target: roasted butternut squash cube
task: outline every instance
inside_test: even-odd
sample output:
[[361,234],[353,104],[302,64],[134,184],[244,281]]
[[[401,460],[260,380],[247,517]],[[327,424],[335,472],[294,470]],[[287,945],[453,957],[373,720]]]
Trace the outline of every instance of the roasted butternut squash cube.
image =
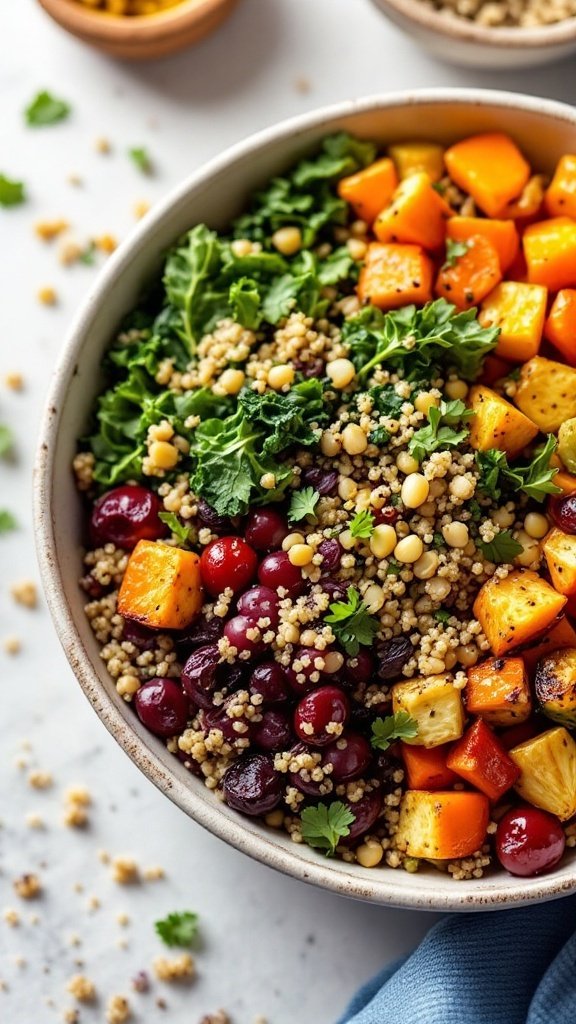
[[543,206],[546,183],[546,179],[544,175],[537,174],[530,177],[519,196],[507,204],[499,213],[500,218],[509,218],[523,222],[540,214]]
[[514,406],[488,387],[480,384],[471,388],[468,398],[468,404],[475,414],[470,421],[470,444],[474,449],[482,451],[492,449],[504,451],[512,458],[518,455],[534,438],[538,433],[538,427],[529,418],[518,411]]
[[545,655],[538,663],[536,671],[535,686],[536,696],[541,709],[547,717],[571,729],[576,728],[576,646],[553,651]]
[[418,724],[418,733],[413,739],[404,741],[408,744],[427,747],[435,747],[461,737],[464,726],[464,712],[460,691],[454,687],[451,677],[447,674],[427,677],[420,677],[398,683],[392,688],[393,711],[406,711]]
[[502,274],[507,271],[517,256],[519,249],[519,238],[517,228],[512,220],[505,220],[457,215],[450,218],[447,224],[447,237],[456,241],[467,241],[476,235],[484,237],[491,242],[497,252]]
[[576,536],[568,534],[558,528],[554,527],[547,535],[543,543],[543,550],[553,586],[560,594],[571,595],[576,594]]
[[470,194],[481,210],[490,217],[497,217],[504,206],[520,195],[530,176],[530,167],[517,146],[509,136],[501,133],[486,133],[466,138],[449,148],[445,154],[445,162],[450,177],[459,188]]
[[448,261],[441,267],[436,280],[435,293],[456,305],[458,309],[464,310],[476,305],[494,289],[502,277],[498,254],[492,242],[481,234],[467,239],[467,250],[452,261]]
[[118,595],[118,611],[123,617],[133,620],[151,628],[164,629],[181,629],[190,624],[200,611],[203,601],[199,564],[200,560],[197,554],[159,542],[140,540],[131,553]]
[[527,801],[537,807],[556,815],[562,821],[569,819],[576,813],[576,744],[568,731],[562,726],[547,731],[509,750],[509,756],[520,769],[521,773],[515,787],[518,793]]
[[437,181],[444,175],[444,150],[442,146],[433,143],[423,142],[406,142],[388,146],[388,153],[394,162],[399,178],[403,179],[416,172],[425,172],[433,183]]
[[576,417],[576,369],[540,356],[535,356],[522,366],[520,376],[514,397],[514,401],[518,408],[544,433],[557,433],[563,421]]
[[501,656],[545,631],[561,612],[567,599],[551,587],[545,580],[532,570],[513,570],[503,579],[492,577],[481,587],[473,606],[474,615],[478,619],[495,656]]
[[447,789],[457,781],[457,775],[446,766],[446,759],[451,748],[451,744],[447,744],[430,748],[401,743],[401,755],[404,765],[408,789],[414,790],[440,790]]
[[535,673],[538,662],[550,652],[568,647],[576,647],[576,631],[567,617],[563,616],[555,622],[547,633],[521,652],[526,671],[530,679],[534,678]]
[[421,245],[424,249],[433,250],[439,249],[444,242],[446,231],[446,222],[452,211],[445,201],[432,186],[429,176],[424,172],[415,172],[400,182],[390,202],[381,212],[374,223],[374,233],[381,242],[395,242]]
[[464,698],[469,714],[481,716],[488,724],[498,727],[508,727],[527,720],[532,712],[532,700],[529,682],[523,659],[518,656],[506,658],[490,658],[468,670]]
[[364,264],[360,272],[357,290],[360,300],[364,303],[370,303],[385,310],[398,308],[413,303],[421,305],[430,301],[432,297],[432,280],[433,266],[431,260],[418,245],[409,245],[371,243],[368,248]]
[[338,186],[338,195],[351,205],[357,217],[371,224],[380,212],[389,202],[398,184],[398,178],[394,162],[390,158],[386,157],[377,161],[360,171],[339,181]]
[[543,285],[554,291],[567,287],[576,286],[576,222],[562,217],[538,222],[529,226],[525,231],[523,237],[523,249],[527,265],[529,282]]
[[565,288],[559,291],[554,300],[544,328],[544,336],[562,355],[569,365],[576,367],[576,289]]
[[547,290],[544,286],[510,281],[506,281],[497,285],[483,302],[479,316],[480,323],[485,327],[498,326],[500,331],[495,352],[501,358],[515,362],[523,362],[536,355],[540,347],[546,314],[547,298]]
[[432,860],[450,860],[471,855],[480,849],[485,840],[489,821],[489,801],[485,795],[477,792],[442,792],[406,791],[401,802],[398,829],[394,838],[395,847],[409,856]]
[[576,155],[565,154],[560,158],[551,182],[545,193],[545,203],[547,211],[551,217],[565,216],[576,219]]

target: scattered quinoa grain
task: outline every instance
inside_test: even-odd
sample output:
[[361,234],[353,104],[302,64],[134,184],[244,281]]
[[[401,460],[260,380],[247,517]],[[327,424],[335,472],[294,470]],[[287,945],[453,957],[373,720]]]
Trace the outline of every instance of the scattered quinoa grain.
[[172,958],[160,956],[155,958],[153,962],[154,973],[158,980],[169,982],[174,982],[184,980],[191,980],[195,975],[195,965],[192,956],[188,953],[182,953]]
[[38,594],[36,584],[30,580],[24,580],[15,583],[10,587],[11,596],[15,602],[23,606],[31,609],[36,607],[38,603]]
[[34,899],[40,896],[42,891],[42,886],[38,876],[31,873],[27,873],[14,880],[13,887],[18,896],[24,899]]
[[106,1009],[106,1024],[126,1024],[130,1019],[132,1015],[130,1005],[127,998],[121,995],[113,995],[108,1001]]

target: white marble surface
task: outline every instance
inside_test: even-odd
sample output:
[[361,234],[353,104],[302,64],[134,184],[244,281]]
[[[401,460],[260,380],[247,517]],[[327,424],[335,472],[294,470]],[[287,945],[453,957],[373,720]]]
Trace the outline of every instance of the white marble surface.
[[[104,1021],[103,1004],[109,994],[130,991],[130,978],[161,951],[151,923],[170,910],[190,908],[201,913],[204,942],[198,958],[199,981],[187,989],[155,985],[152,994],[132,998],[137,1022],[163,1020],[153,1001],[160,995],[170,1005],[165,1019],[190,1024],[222,1005],[238,1024],[251,1024],[260,1013],[272,1024],[331,1024],[353,989],[386,961],[409,949],[433,922],[430,916],[363,906],[300,885],[249,861],[191,823],[146,781],[106,733],[81,694],[57,642],[44,605],[32,612],[13,604],[8,589],[13,580],[37,577],[30,512],[31,469],[39,411],[56,352],[71,316],[96,270],[88,267],[60,268],[54,250],[35,239],[32,227],[37,218],[67,217],[79,241],[106,231],[123,238],[133,226],[132,205],[138,199],[156,199],[209,156],[260,127],[316,105],[381,90],[438,84],[498,86],[569,99],[569,66],[510,76],[449,69],[429,60],[384,21],[367,0],[241,0],[235,16],[217,35],[180,57],[139,67],[117,64],[86,49],[53,26],[32,0],[2,0],[0,7],[0,171],[27,182],[30,202],[14,211],[0,210],[0,376],[17,369],[25,376],[25,390],[19,395],[0,387],[0,420],[10,423],[18,437],[15,463],[0,463],[0,505],[14,510],[21,525],[17,533],[0,539],[0,639],[12,633],[22,637],[22,653],[11,659],[0,650],[0,909],[18,907],[22,924],[13,930],[0,918],[1,978],[8,988],[0,993],[0,1019],[8,1024],[59,1021],[71,1001],[64,988],[79,956],[98,987],[100,1002],[80,1014],[85,1023]],[[134,856],[142,866],[162,864],[167,880],[126,889],[116,886],[96,855],[100,848]],[[74,115],[63,125],[36,131],[24,128],[21,109],[39,88],[48,88],[72,102]],[[90,829],[76,833],[61,825],[63,792],[72,783],[87,784],[94,797]],[[26,905],[12,893],[11,880],[24,871],[38,871],[44,884],[44,897]],[[156,168],[153,178],[142,178],[125,156],[128,146],[147,145]],[[27,786],[27,771],[36,767],[54,773],[54,788],[41,793]],[[53,310],[38,305],[35,291],[46,283],[55,285],[61,301]],[[46,829],[34,832],[24,824],[26,813],[41,814]],[[97,155],[93,144],[99,135],[111,139],[111,155]],[[120,910],[129,913],[132,924],[121,930],[115,919]],[[72,188],[66,179],[72,171],[84,178],[83,188]],[[68,939],[77,931],[83,944],[73,949]],[[91,896],[101,899],[100,909],[87,910]],[[298,91],[297,79],[309,81],[309,92]],[[115,945],[123,934],[128,948]]]

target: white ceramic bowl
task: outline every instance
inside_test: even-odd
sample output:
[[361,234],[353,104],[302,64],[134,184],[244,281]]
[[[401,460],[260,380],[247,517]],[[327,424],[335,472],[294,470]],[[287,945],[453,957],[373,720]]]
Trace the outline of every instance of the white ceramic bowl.
[[133,307],[145,282],[159,269],[164,251],[182,232],[201,220],[222,228],[242,208],[249,193],[312,148],[327,134],[342,129],[382,143],[418,136],[447,143],[467,134],[496,129],[512,133],[536,167],[549,171],[562,153],[576,151],[576,111],[560,104],[512,94],[472,90],[435,90],[373,97],[308,113],[260,133],[224,153],[192,176],[155,209],[109,261],[76,318],[55,371],[44,416],[35,471],[35,524],[42,578],[58,634],[78,681],[101,720],[147,777],[192,818],[241,851],[292,876],[354,898],[393,906],[426,909],[479,910],[523,904],[565,895],[576,888],[576,858],[569,855],[557,871],[541,879],[521,880],[498,870],[482,880],[456,882],[431,867],[415,874],[384,868],[369,870],[337,860],[329,861],[306,846],[293,844],[288,836],[238,814],[221,803],[168,752],[162,742],[147,732],[117,693],[99,656],[98,646],[83,612],[85,596],[76,582],[81,573],[82,506],[73,481],[71,466],[76,440],[85,430],[92,403],[101,385],[100,360],[123,315]]
[[501,70],[512,70],[560,61],[576,52],[576,18],[572,17],[558,23],[527,28],[505,27],[500,28],[483,26],[462,17],[437,11],[418,0],[373,0],[376,6],[392,21],[434,56],[451,64]]

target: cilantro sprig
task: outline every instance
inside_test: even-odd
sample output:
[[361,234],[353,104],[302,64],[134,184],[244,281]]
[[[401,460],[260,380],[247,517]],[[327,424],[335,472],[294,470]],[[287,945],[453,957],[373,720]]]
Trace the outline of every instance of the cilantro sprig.
[[190,947],[195,943],[198,935],[198,914],[189,911],[169,913],[165,918],[155,922],[155,930],[165,944],[169,946]]
[[168,526],[172,533],[176,536],[180,543],[184,545],[188,544],[191,534],[191,528],[184,525],[175,513],[171,512],[159,512],[159,518],[164,524]]
[[25,110],[25,118],[28,125],[33,127],[50,126],[66,119],[69,115],[71,111],[70,105],[65,101],[54,96],[48,90],[43,90],[37,94]]
[[322,803],[305,808],[301,814],[301,830],[304,841],[310,846],[325,851],[327,857],[333,856],[340,839],[347,837],[350,833],[350,826],[355,820],[355,816],[347,806],[340,801],[335,801],[328,805]]
[[128,155],[134,164],[141,173],[149,175],[152,171],[153,167],[152,161],[150,155],[145,147],[133,147],[128,150]]
[[395,740],[401,740],[414,739],[418,733],[418,723],[406,711],[399,711],[384,718],[377,718],[372,724],[372,732],[371,743],[374,748],[381,751],[386,751]]
[[357,539],[369,539],[374,531],[375,521],[374,515],[368,510],[364,509],[355,514],[349,524],[349,529],[352,536]]
[[17,527],[17,521],[11,512],[5,509],[0,509],[0,534],[6,533],[15,530]]
[[313,522],[317,520],[316,511],[316,507],[321,495],[313,487],[309,486],[293,492],[291,498],[288,516],[289,523],[294,523],[307,519]]
[[26,198],[25,187],[23,182],[17,181],[10,179],[2,173],[0,173],[0,206],[8,207],[19,205],[25,202]]
[[353,586],[347,588],[347,599],[331,603],[329,607],[329,614],[325,617],[325,621],[332,626],[332,630],[338,641],[350,656],[357,656],[360,646],[371,646],[378,630],[378,620],[370,614],[359,593]]
[[470,247],[470,242],[466,240],[456,240],[448,238],[446,241],[446,258],[444,263],[441,268],[443,270],[451,268],[455,266],[458,259],[466,254]]
[[428,455],[436,451],[460,445],[469,436],[469,430],[465,425],[461,425],[459,430],[454,428],[463,423],[474,414],[461,400],[454,400],[448,401],[442,400],[439,407],[431,406],[428,412],[428,425],[415,432],[408,445],[408,449],[411,455],[420,462]]
[[513,538],[512,533],[508,530],[504,530],[495,535],[491,541],[483,541],[478,538],[475,542],[477,547],[488,561],[496,563],[506,563],[511,564],[516,556],[522,552],[523,548],[521,544]]
[[478,487],[486,496],[499,500],[503,490],[516,491],[520,490],[536,501],[542,502],[548,494],[558,494],[561,489],[552,481],[558,470],[549,463],[556,449],[556,440],[553,434],[549,434],[545,443],[529,464],[510,466],[505,452],[494,449],[476,453],[476,462],[480,472]]

